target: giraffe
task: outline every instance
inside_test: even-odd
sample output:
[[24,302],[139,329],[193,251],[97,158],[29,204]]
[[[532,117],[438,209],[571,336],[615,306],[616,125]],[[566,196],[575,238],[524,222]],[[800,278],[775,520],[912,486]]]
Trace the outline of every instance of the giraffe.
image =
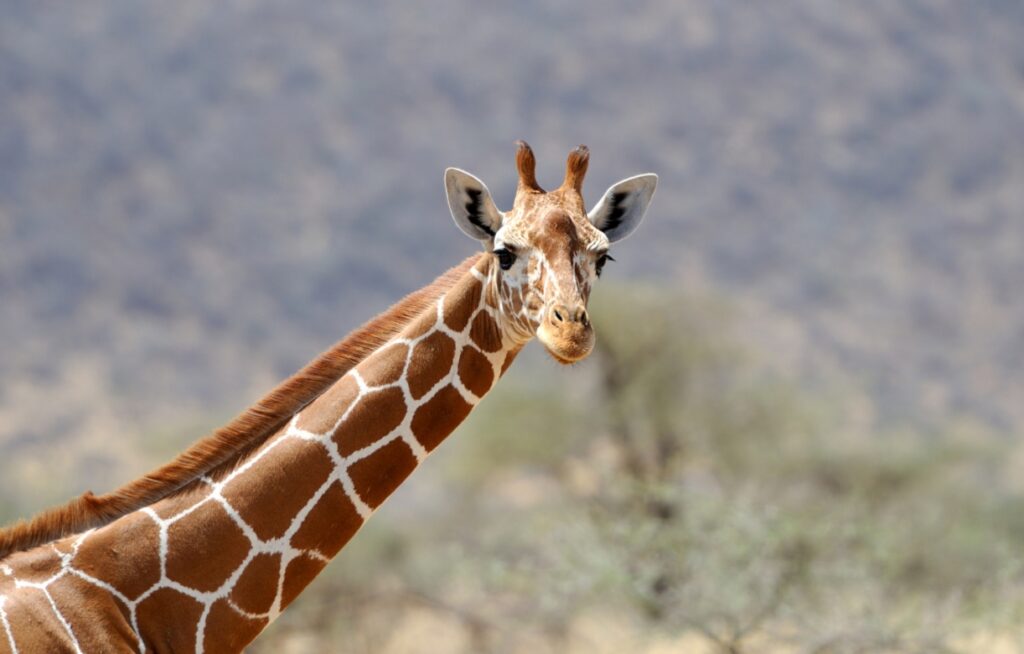
[[516,156],[519,179],[512,210],[499,212],[484,182],[455,167],[445,171],[445,186],[453,220],[463,232],[482,243],[484,249],[348,336],[229,424],[199,442],[167,465],[104,496],[86,495],[0,532],[0,652],[239,652],[281,613],[341,549],[390,494],[452,432],[508,368],[522,347],[535,336],[559,363],[573,363],[589,355],[595,339],[586,308],[592,285],[608,260],[609,245],[629,235],[641,221],[658,181],[653,173],[631,177],[611,186],[591,212],[585,212],[581,190],[590,155],[585,145],[569,153],[563,185],[547,193],[536,182],[534,153],[521,141]]

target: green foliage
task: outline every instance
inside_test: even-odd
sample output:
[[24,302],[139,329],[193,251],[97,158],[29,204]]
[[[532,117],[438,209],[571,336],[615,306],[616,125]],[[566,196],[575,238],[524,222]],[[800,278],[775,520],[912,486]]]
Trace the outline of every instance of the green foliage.
[[[607,612],[626,617],[643,641],[697,635],[712,652],[776,651],[817,653],[966,651],[963,645],[975,634],[1012,634],[1024,610],[1019,583],[1024,573],[1022,499],[1008,484],[1007,443],[965,423],[927,434],[879,425],[859,429],[841,395],[810,392],[761,366],[732,336],[733,310],[714,300],[622,287],[606,293],[591,308],[600,343],[590,362],[567,370],[538,364],[509,375],[435,462],[448,505],[422,520],[387,513],[370,524],[318,588],[330,588],[334,613],[355,595],[343,623],[374,642],[368,651],[388,651],[390,628],[416,611],[426,610],[455,623],[468,640],[411,651],[567,651],[579,638],[573,632],[582,616]],[[263,644],[272,643],[279,628],[274,627]],[[364,651],[348,644],[335,651]]]

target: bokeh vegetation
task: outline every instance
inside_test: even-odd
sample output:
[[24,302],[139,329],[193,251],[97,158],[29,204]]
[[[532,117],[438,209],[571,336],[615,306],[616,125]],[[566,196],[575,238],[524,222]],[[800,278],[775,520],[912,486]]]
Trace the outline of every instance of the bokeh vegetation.
[[771,370],[735,334],[733,310],[717,300],[621,287],[595,299],[593,310],[600,345],[591,360],[568,371],[537,361],[522,361],[427,467],[359,536],[307,593],[258,642],[252,651],[413,652],[797,652],[802,653],[1019,651],[1023,643],[1024,503],[1010,475],[1010,443],[966,422],[925,433],[863,419],[864,408],[834,391],[807,389]]

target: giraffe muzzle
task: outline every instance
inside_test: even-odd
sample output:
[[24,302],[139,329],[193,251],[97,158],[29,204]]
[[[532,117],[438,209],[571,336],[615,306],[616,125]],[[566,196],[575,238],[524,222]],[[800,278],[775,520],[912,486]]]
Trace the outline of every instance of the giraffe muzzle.
[[546,315],[537,332],[538,338],[553,358],[564,364],[574,363],[588,356],[593,348],[595,337],[585,306],[581,303],[571,304],[560,303],[549,306]]

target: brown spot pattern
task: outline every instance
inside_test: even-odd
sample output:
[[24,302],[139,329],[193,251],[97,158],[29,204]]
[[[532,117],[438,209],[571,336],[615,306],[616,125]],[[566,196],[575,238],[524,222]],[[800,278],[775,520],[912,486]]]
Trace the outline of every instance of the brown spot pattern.
[[230,597],[237,606],[247,612],[257,614],[266,613],[271,607],[276,594],[281,558],[280,554],[272,554],[264,553],[256,556],[248,564],[233,588]]
[[476,317],[473,322],[470,332],[470,336],[474,343],[482,350],[486,352],[496,352],[500,350],[502,346],[501,332],[497,324],[491,316],[485,312],[481,312]]
[[52,577],[60,571],[61,565],[59,556],[48,547],[44,547],[14,554],[5,562],[17,571],[17,576],[19,580],[28,582],[41,583]]
[[448,385],[443,388],[426,403],[417,409],[412,422],[412,429],[417,440],[429,451],[433,450],[466,416],[472,408],[452,386]]
[[473,347],[468,345],[463,347],[460,357],[458,373],[461,381],[465,387],[478,397],[482,397],[490,388],[493,382],[494,373],[490,360]]
[[399,343],[387,346],[372,355],[362,364],[357,368],[368,385],[379,386],[391,384],[397,381],[401,377],[408,352],[408,345]]
[[148,515],[134,512],[116,523],[118,527],[108,526],[97,531],[84,542],[77,555],[72,561],[72,565],[83,572],[115,587],[132,601],[159,581],[159,527]]
[[436,332],[416,344],[408,374],[408,385],[413,398],[419,399],[437,384],[444,376],[448,374],[454,361],[455,349],[455,341],[448,336],[440,332]]
[[48,587],[49,592],[62,616],[69,622],[84,652],[101,652],[124,651],[124,643],[137,644],[137,640],[129,622],[128,608],[104,590],[73,575],[65,575]]
[[309,549],[316,550],[328,557],[333,557],[350,538],[356,533],[363,521],[339,482],[334,482],[320,499],[307,516],[302,525],[291,539],[291,545],[298,549]]
[[52,548],[62,554],[70,554],[74,553],[76,537],[69,537],[52,543]]
[[316,433],[324,433],[331,429],[339,418],[359,394],[359,388],[352,376],[345,376],[340,379],[315,401],[311,407],[316,407],[313,411],[305,411],[301,413],[296,426],[301,429]]
[[443,308],[444,322],[452,331],[461,332],[465,329],[473,312],[479,307],[483,287],[481,283],[475,280],[464,289],[453,290],[446,295]]
[[[290,525],[292,519],[326,481],[334,467],[324,447],[319,444],[293,438],[286,438],[274,446],[258,465],[253,466],[230,481],[221,493],[238,512],[241,517],[256,533],[261,540],[268,540],[282,536]],[[302,470],[302,474],[295,476],[293,470]]]
[[[65,632],[56,615],[50,608],[42,592],[33,590],[30,601],[6,602],[4,607],[15,643],[21,643],[19,651],[42,652],[56,652],[69,651],[64,642]],[[7,651],[7,639],[2,627],[0,627],[0,651]],[[25,642],[32,644],[32,650],[26,650]]]
[[429,311],[419,318],[414,320],[404,331],[402,335],[410,340],[418,338],[430,332],[436,326],[436,312]]
[[166,568],[168,577],[186,586],[201,592],[210,592],[220,587],[244,560],[250,547],[250,543],[241,530],[230,518],[223,507],[217,503],[209,501],[168,528],[168,550]]
[[[195,630],[180,629],[179,624],[197,624],[203,608],[199,602],[179,592],[169,588],[160,588],[138,605],[137,616],[146,650],[160,652],[189,652],[194,650],[195,642]],[[167,620],[167,615],[173,615],[175,620]]]
[[240,652],[268,623],[268,619],[251,619],[240,614],[229,606],[227,602],[222,599],[213,604],[207,619],[207,624],[204,636],[204,652]]
[[288,563],[282,589],[282,608],[290,604],[298,595],[315,577],[323,568],[325,564],[318,560],[305,556],[301,556]]
[[192,484],[180,493],[164,499],[152,505],[151,508],[158,517],[165,520],[170,518],[207,497],[211,491],[211,487],[207,484],[201,482]]
[[353,482],[361,499],[372,508],[379,506],[401,483],[415,468],[418,462],[406,442],[400,439],[395,439],[369,456],[353,464],[348,470],[349,475]]
[[406,413],[403,392],[397,388],[389,388],[381,391],[373,391],[364,396],[352,410],[347,419],[338,429],[334,439],[342,456],[347,456],[375,442],[392,431],[400,425]]

